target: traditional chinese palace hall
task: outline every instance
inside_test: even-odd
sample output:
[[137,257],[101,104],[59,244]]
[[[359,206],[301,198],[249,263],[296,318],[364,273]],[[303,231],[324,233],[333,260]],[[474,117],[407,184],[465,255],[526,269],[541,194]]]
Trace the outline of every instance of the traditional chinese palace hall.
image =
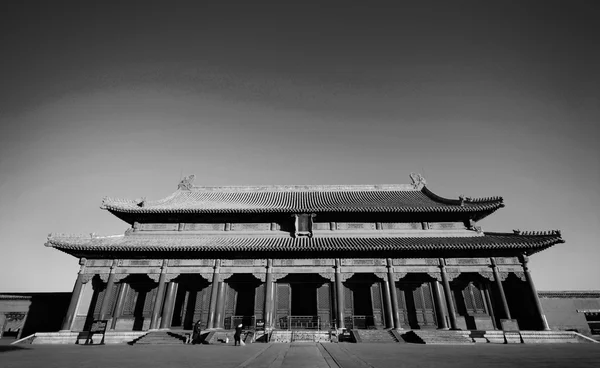
[[559,231],[530,232],[512,231],[504,233],[484,231],[477,223],[504,206],[502,197],[447,199],[429,190],[421,175],[411,174],[412,183],[404,185],[340,185],[204,187],[194,185],[194,175],[184,178],[174,193],[160,200],[105,198],[101,207],[129,225],[124,234],[110,236],[51,234],[45,244],[79,259],[80,266],[62,331],[86,331],[94,320],[108,320],[108,329],[116,331],[142,331],[158,329],[189,330],[199,320],[203,329],[230,329],[241,323],[246,328],[262,327],[266,330],[313,329],[405,329],[501,330],[507,322],[523,330],[549,330],[528,265],[529,257],[563,241]]

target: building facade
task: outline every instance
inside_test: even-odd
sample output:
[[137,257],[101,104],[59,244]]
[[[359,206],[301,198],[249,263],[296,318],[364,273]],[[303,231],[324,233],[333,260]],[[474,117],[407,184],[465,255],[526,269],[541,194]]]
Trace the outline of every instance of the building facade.
[[46,245],[80,258],[80,268],[62,330],[86,330],[94,319],[108,319],[110,329],[121,331],[141,331],[161,328],[188,329],[199,320],[204,329],[219,328],[229,329],[241,322],[246,328],[283,329],[466,329],[481,330],[508,329],[549,330],[528,266],[529,256],[563,241],[559,231],[493,233],[484,231],[476,223],[504,206],[501,197],[447,199],[431,193],[421,175],[411,174],[412,183],[407,185],[202,187],[193,186],[193,175],[184,179],[172,195],[156,201],[105,198],[101,207],[131,225],[124,234],[111,236],[50,234]]

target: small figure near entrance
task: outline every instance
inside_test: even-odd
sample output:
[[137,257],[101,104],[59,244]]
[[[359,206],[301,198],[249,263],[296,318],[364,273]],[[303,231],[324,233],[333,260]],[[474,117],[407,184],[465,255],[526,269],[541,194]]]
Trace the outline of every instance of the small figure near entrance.
[[201,330],[201,322],[199,319],[194,325],[192,333],[190,339],[190,335],[188,335],[188,339],[186,342],[187,344],[191,343],[192,344],[196,344],[200,342]]
[[241,338],[242,328],[242,324],[240,324],[235,328],[234,341],[234,346],[240,345],[241,347]]

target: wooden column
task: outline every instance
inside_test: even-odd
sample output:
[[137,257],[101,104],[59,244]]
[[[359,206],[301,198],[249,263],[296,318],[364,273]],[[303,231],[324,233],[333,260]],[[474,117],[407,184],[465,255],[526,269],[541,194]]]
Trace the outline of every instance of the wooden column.
[[111,330],[115,330],[118,318],[122,315],[123,307],[124,309],[125,297],[126,297],[129,285],[124,282],[120,282],[119,290],[113,313],[113,317],[111,325]]
[[337,310],[337,314],[336,318],[337,322],[337,328],[341,329],[345,328],[344,319],[344,305],[343,288],[341,278],[341,268],[339,259],[335,259],[335,276],[337,307],[336,305]]
[[152,314],[150,326],[150,330],[158,329],[159,325],[159,319],[163,302],[166,276],[167,266],[167,261],[163,259],[163,264],[161,270],[161,272],[158,283],[158,288],[156,297],[152,312]]
[[452,299],[451,291],[448,278],[446,273],[446,269],[445,260],[442,258],[439,259],[441,272],[443,286],[446,299],[447,308],[450,321],[450,330],[460,330],[457,326],[456,315],[454,305]]
[[384,279],[382,283],[383,289],[384,308],[385,314],[385,324],[386,328],[394,328],[394,325],[392,308],[389,283],[387,279]]
[[85,264],[86,260],[85,258],[81,258],[79,263],[81,267],[76,280],[66,315],[63,321],[61,331],[69,331],[71,330],[77,307],[81,296],[81,292],[83,287],[84,282],[84,278],[83,274],[85,270]]
[[274,293],[272,269],[272,259],[267,259],[266,277],[265,286],[265,298],[263,315],[264,317],[265,329],[272,328],[273,313],[274,303]]
[[549,331],[550,329],[545,316],[534,284],[528,266],[528,256],[523,254],[520,258],[524,272],[526,280],[530,289],[532,296],[534,300],[535,307],[541,323],[543,330]]
[[215,317],[214,328],[224,329],[225,301],[226,289],[227,285],[224,281],[218,281],[218,292],[216,305],[215,312]]
[[161,329],[167,329],[171,327],[172,317],[174,305],[176,294],[177,286],[175,282],[172,281],[168,283],[165,299],[164,307],[162,312],[162,316],[160,326]]
[[497,289],[498,289],[500,297],[504,315],[506,319],[511,319],[511,316],[509,308],[502,283],[494,257],[490,258],[491,261],[493,274]]
[[389,289],[392,308],[392,316],[394,323],[394,328],[398,330],[402,330],[401,322],[400,321],[398,303],[393,266],[392,260],[390,258],[386,259],[387,264],[388,276],[388,285]]
[[113,260],[110,270],[109,277],[108,277],[106,289],[100,310],[99,315],[100,320],[104,320],[107,319],[109,304],[115,280],[115,269],[117,265],[117,260]]
[[487,306],[488,306],[488,311],[492,320],[492,323],[494,327],[494,329],[498,329],[494,310],[492,302],[490,295],[490,291],[489,284],[485,284],[484,287],[483,292]]
[[209,329],[215,328],[215,314],[217,299],[218,288],[219,280],[220,264],[220,260],[215,260],[213,276],[211,287],[211,295],[208,318],[207,327]]
[[448,330],[448,325],[446,319],[446,311],[442,296],[440,290],[440,282],[437,280],[433,280],[431,284],[436,305],[437,316],[438,320],[438,329],[444,330]]

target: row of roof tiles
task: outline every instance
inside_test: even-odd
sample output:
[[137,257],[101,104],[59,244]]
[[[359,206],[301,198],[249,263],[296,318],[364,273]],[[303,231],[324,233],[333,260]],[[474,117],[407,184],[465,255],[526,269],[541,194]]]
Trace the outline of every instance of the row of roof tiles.
[[290,254],[306,252],[366,252],[389,251],[427,251],[446,250],[451,251],[474,250],[519,250],[535,252],[545,249],[555,244],[564,242],[559,234],[553,233],[542,235],[522,235],[502,233],[488,233],[483,236],[471,237],[336,237],[310,238],[217,236],[211,237],[194,235],[93,237],[55,236],[49,237],[46,246],[53,247],[66,252],[75,251],[112,251],[116,252],[147,251],[224,252],[289,252]]
[[424,187],[419,190],[407,189],[401,186],[387,186],[367,188],[361,185],[354,189],[348,185],[346,190],[337,189],[333,190],[307,190],[301,187],[297,190],[276,190],[276,187],[263,187],[259,190],[232,190],[230,186],[220,190],[199,190],[196,186],[191,190],[181,189],[169,196],[160,200],[150,201],[143,199],[133,200],[104,198],[101,208],[116,212],[137,213],[250,213],[299,212],[411,212],[490,212],[504,206],[502,197],[495,197],[476,199],[461,197],[461,199],[447,199],[436,195]]

